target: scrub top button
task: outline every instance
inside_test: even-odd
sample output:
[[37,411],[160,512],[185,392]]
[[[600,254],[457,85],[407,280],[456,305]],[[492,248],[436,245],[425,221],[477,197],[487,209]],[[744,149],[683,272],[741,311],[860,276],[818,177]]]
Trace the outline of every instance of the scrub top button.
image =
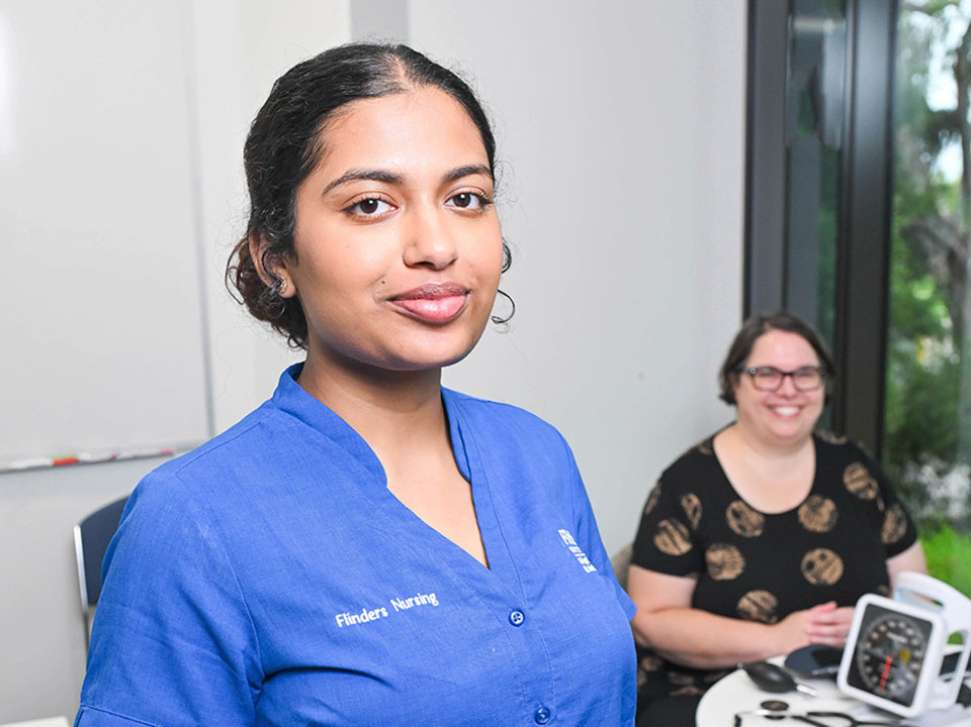
[[537,724],[544,725],[551,721],[552,715],[549,709],[541,705],[534,713],[534,720]]
[[509,615],[509,622],[514,626],[518,627],[522,625],[525,620],[525,616],[524,612],[518,609],[512,610]]

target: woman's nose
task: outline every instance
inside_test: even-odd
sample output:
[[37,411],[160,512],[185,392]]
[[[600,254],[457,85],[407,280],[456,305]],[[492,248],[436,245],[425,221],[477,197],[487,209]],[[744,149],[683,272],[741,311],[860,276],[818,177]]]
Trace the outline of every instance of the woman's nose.
[[795,386],[794,380],[792,374],[787,374],[783,376],[782,381],[776,393],[786,396],[793,396],[797,394],[798,390]]
[[417,209],[412,212],[410,223],[407,229],[407,238],[404,251],[404,263],[409,266],[426,266],[435,270],[442,270],[451,265],[457,258],[457,248],[452,232],[443,215],[436,210]]

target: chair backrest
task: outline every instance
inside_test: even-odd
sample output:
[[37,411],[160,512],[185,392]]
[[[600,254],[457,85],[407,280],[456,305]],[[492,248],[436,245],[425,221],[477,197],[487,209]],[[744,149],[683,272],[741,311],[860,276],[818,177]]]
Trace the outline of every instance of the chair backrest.
[[102,564],[107,547],[119,524],[122,512],[127,501],[126,496],[105,506],[90,514],[74,527],[74,536],[82,611],[85,621],[85,643],[88,647],[90,621],[93,608],[97,603],[100,596],[102,584]]
[[616,577],[621,586],[626,590],[627,589],[628,571],[632,557],[632,551],[633,543],[629,543],[611,557],[611,563]]

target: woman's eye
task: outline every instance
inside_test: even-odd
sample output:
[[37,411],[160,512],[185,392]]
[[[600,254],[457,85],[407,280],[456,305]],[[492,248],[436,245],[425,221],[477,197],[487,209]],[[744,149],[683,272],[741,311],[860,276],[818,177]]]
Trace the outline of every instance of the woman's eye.
[[387,202],[378,198],[365,198],[349,206],[346,211],[353,215],[365,217],[375,217],[383,215],[392,209],[392,206]]
[[452,196],[446,203],[447,205],[462,209],[476,210],[484,208],[488,204],[488,200],[482,195],[471,192],[463,192]]

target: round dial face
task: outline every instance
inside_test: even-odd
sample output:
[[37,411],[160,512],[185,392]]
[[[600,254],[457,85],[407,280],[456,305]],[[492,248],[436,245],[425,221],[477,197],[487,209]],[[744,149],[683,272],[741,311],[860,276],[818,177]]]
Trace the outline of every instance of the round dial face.
[[856,662],[861,679],[871,693],[903,703],[909,703],[913,698],[913,694],[918,682],[926,653],[927,643],[924,631],[911,617],[898,613],[888,613],[872,621],[859,634],[856,649]]

